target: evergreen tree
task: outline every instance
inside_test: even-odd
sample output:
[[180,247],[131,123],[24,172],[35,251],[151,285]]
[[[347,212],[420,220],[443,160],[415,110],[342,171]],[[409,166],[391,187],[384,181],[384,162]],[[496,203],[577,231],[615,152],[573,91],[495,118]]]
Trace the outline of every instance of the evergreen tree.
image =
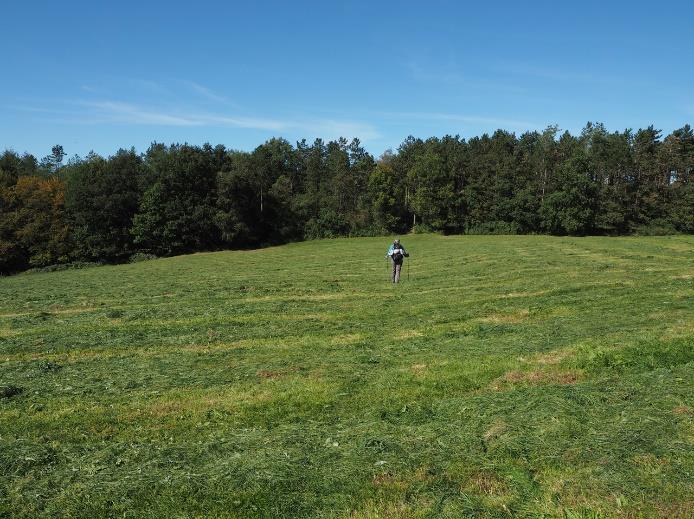
[[132,232],[135,244],[143,250],[160,255],[166,255],[215,248],[219,243],[218,233],[214,222],[216,189],[215,154],[211,146],[206,145],[202,148],[188,145],[174,145],[169,148],[153,145],[145,156],[145,164],[151,171],[154,182],[144,193],[133,221]]
[[79,259],[115,261],[125,259],[134,252],[133,238],[130,232],[134,216],[137,211],[141,194],[140,189],[143,164],[141,158],[133,151],[120,150],[106,161],[97,155],[91,154],[83,161],[67,166],[64,171],[67,181],[67,191],[66,206],[72,231],[75,248],[74,253]]

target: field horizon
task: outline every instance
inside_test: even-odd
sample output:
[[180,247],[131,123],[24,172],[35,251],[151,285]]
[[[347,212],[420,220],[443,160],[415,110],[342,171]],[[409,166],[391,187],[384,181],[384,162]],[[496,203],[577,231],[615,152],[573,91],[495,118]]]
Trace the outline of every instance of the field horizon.
[[385,252],[392,237],[317,240],[261,249],[199,253],[127,264],[0,277],[0,517],[319,517],[352,518],[465,517],[688,517],[694,512],[694,347],[694,236],[635,237],[453,236],[417,234],[400,237],[410,254],[399,286],[390,284]]

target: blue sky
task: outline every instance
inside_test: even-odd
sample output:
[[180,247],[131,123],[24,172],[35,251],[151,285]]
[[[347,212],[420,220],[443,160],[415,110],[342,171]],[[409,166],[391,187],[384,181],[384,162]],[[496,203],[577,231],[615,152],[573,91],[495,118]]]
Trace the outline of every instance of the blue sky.
[[43,156],[58,142],[70,156],[94,151],[107,155],[124,146],[144,151],[151,142],[222,143],[231,148],[249,150],[275,135],[294,140],[357,136],[374,155],[398,146],[408,134],[423,137],[457,134],[468,137],[502,128],[520,133],[553,124],[577,133],[587,121],[602,121],[611,131],[653,125],[667,132],[694,121],[694,45],[691,34],[694,11],[693,2],[465,2],[459,1],[373,2],[87,2],[70,0],[62,2],[9,2],[3,5],[0,50],[4,64],[0,85],[0,147]]

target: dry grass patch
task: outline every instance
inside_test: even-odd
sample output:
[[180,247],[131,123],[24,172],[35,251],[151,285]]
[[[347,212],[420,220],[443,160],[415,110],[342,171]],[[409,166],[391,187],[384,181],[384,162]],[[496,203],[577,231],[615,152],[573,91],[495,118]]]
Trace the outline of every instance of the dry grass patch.
[[694,319],[688,321],[684,320],[677,323],[667,328],[666,329],[662,337],[664,339],[674,339],[682,337],[690,337],[694,335]]
[[408,367],[401,368],[399,371],[404,372],[408,374],[418,381],[423,381],[426,379],[436,376],[436,372],[430,369],[430,365],[423,363],[415,363]]
[[544,295],[550,292],[549,290],[540,290],[542,291],[526,292],[512,292],[505,294],[500,297],[503,299],[514,298],[518,298],[535,297]]
[[497,475],[491,472],[486,471],[480,472],[472,476],[464,488],[464,490],[470,490],[476,493],[492,496],[500,496],[508,494],[509,488],[506,482]]
[[690,245],[685,243],[680,244],[678,243],[669,243],[671,244],[667,244],[663,245],[664,248],[677,251],[694,252],[694,248]]
[[420,466],[413,472],[408,472],[408,476],[398,476],[389,471],[378,473],[373,476],[372,483],[376,486],[388,486],[404,490],[409,486],[410,482],[418,482],[418,483],[430,481],[432,480],[432,475],[430,467],[426,466]]
[[191,344],[178,347],[177,349],[190,352],[210,353],[237,350],[249,346],[257,344],[257,341],[247,340],[238,340],[240,341],[203,344]]
[[581,380],[582,376],[579,372],[573,371],[561,371],[557,370],[549,371],[536,370],[532,371],[511,370],[493,381],[490,385],[491,389],[498,391],[517,385],[528,385],[533,386],[553,384],[558,384],[562,385],[569,384],[573,384]]
[[482,322],[493,323],[519,323],[529,318],[530,314],[529,309],[523,309],[510,313],[494,313],[478,319],[478,320]]
[[233,411],[244,405],[253,404],[270,401],[273,397],[272,391],[261,389],[256,389],[249,391],[243,391],[237,388],[231,388],[223,389],[215,388],[214,392],[174,394],[151,401],[141,406],[136,403],[132,405],[137,408],[125,411],[122,416],[122,420],[126,421],[138,419],[162,419],[183,414],[201,414],[211,410],[218,410]]
[[10,329],[6,328],[0,328],[0,338],[6,338],[18,335],[21,333],[17,330]]
[[353,333],[351,334],[346,334],[334,336],[331,340],[332,344],[339,345],[347,345],[357,343],[363,339],[363,335],[358,333]]
[[488,442],[497,438],[501,436],[507,429],[507,424],[503,421],[496,421],[483,435],[484,442]]
[[327,313],[320,314],[316,313],[304,314],[299,314],[287,313],[283,314],[274,316],[274,319],[277,319],[285,321],[296,321],[309,320],[328,321],[335,320],[335,315]]
[[681,405],[674,408],[673,411],[676,414],[694,414],[694,410],[690,407],[685,405]]
[[533,359],[533,362],[542,365],[555,365],[560,363],[564,360],[575,355],[575,353],[571,350],[565,349],[560,350],[555,350],[539,355]]
[[658,457],[651,453],[646,454],[641,454],[634,456],[634,462],[639,465],[647,467],[656,467],[660,468],[668,465],[669,461],[666,459]]
[[[600,511],[605,508],[606,503],[614,501],[613,497],[606,493],[603,488],[596,488],[589,484],[585,485],[581,484],[586,480],[579,480],[574,476],[568,476],[557,483],[558,490],[554,492],[552,497],[556,504],[560,506],[563,513],[560,517],[570,518],[577,517],[601,518],[605,516]],[[620,514],[621,518],[626,515]]]
[[321,301],[342,299],[353,294],[337,293],[329,293],[327,294],[318,294],[296,295],[270,295],[249,297],[243,298],[243,302],[269,302],[284,301],[288,302],[293,301]]
[[378,487],[387,487],[392,488],[403,491],[408,487],[407,483],[402,479],[389,472],[382,472],[374,475],[372,481],[373,486]]
[[424,333],[418,330],[405,330],[399,333],[396,337],[396,338],[401,339],[406,339],[425,336],[424,335]]

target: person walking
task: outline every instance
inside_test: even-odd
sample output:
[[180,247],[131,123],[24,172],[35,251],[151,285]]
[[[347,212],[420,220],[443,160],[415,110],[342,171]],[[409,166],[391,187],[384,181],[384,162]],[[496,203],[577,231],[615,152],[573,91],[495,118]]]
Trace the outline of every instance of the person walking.
[[409,257],[409,254],[401,243],[399,239],[395,239],[393,243],[390,246],[386,254],[386,258],[390,258],[392,265],[391,281],[395,284],[399,282],[400,278],[401,269],[404,262],[404,258]]

